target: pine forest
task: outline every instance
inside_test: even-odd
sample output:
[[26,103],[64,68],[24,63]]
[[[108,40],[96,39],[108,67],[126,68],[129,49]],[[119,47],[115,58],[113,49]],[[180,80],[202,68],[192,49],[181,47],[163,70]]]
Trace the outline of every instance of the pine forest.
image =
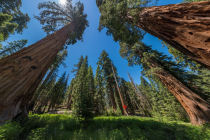
[[39,0],[35,1],[23,0],[0,0],[0,140],[210,140],[210,0],[205,0],[88,0]]

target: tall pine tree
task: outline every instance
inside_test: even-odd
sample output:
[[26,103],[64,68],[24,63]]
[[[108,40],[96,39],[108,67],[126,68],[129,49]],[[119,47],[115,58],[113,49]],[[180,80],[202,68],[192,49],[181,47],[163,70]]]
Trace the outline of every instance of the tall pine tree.
[[94,87],[94,80],[93,76],[92,69],[90,66],[88,69],[88,60],[86,56],[84,60],[81,65],[81,66],[78,71],[77,75],[76,75],[73,87],[72,96],[72,107],[73,115],[80,118],[88,119],[92,117],[93,117],[93,99],[95,90]]
[[105,84],[104,79],[102,73],[102,68],[101,70],[100,66],[97,66],[95,77],[95,82],[96,92],[94,98],[95,103],[95,107],[96,115],[100,114],[104,114],[105,113],[105,109],[108,109],[104,106],[106,106],[105,101]]
[[[102,51],[102,52],[99,58],[98,63],[98,67],[99,65],[102,71],[102,74],[104,78],[105,82],[106,93],[107,93],[109,104],[108,102],[109,106],[116,112],[118,108],[119,110],[120,108],[121,114],[124,114],[123,105],[121,101],[120,96],[118,92],[117,87],[115,80],[114,73],[115,72],[116,77],[118,77],[118,75],[115,67],[112,63],[112,62],[108,55],[106,51]],[[119,82],[117,78],[117,83]],[[113,65],[113,69],[112,68]]]

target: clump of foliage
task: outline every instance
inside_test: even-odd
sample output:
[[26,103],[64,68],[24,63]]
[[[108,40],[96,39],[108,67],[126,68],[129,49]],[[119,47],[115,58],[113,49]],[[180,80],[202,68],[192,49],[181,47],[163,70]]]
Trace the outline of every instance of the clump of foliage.
[[39,16],[35,16],[36,19],[39,20],[42,25],[43,30],[48,34],[52,33],[58,30],[62,27],[70,23],[73,23],[74,32],[72,34],[72,32],[68,34],[68,38],[66,42],[67,45],[76,43],[78,39],[79,40],[82,40],[82,35],[85,29],[88,25],[88,21],[86,19],[87,15],[85,14],[84,13],[84,7],[82,3],[81,2],[77,2],[74,6],[72,3],[72,0],[67,0],[65,6],[59,4],[55,2],[50,2],[52,1],[40,3],[38,7],[41,11]]
[[15,27],[16,29],[18,25],[15,23],[11,23],[12,17],[11,15],[0,13],[0,41],[2,41],[6,40],[9,36],[9,34],[13,33],[15,31]]
[[[96,0],[97,5],[99,8],[101,14],[100,19],[99,30],[101,30],[106,27],[107,29],[107,34],[111,36],[112,33],[114,41],[123,41],[129,44],[133,44],[134,43],[140,39],[143,39],[145,32],[132,24],[131,25],[132,21],[129,20],[129,14],[134,15],[138,14],[138,10],[140,10],[150,2],[150,0],[102,0]],[[136,17],[138,16],[134,16],[132,17]],[[135,10],[138,9],[137,11]]]
[[22,132],[23,129],[19,123],[14,122],[10,122],[5,124],[1,126],[0,127],[0,139],[3,140],[14,140],[19,137]]
[[17,26],[13,29],[18,33],[22,33],[24,28],[27,28],[27,23],[28,23],[30,19],[28,15],[29,14],[24,14],[20,9],[22,5],[22,1],[20,0],[1,0],[0,3],[0,13],[6,14],[10,15],[11,18],[10,23],[12,23],[16,25]]
[[[0,42],[2,42],[8,39],[9,35],[15,33],[22,33],[24,28],[27,28],[27,23],[28,23],[30,19],[28,15],[29,14],[24,14],[20,9],[20,8],[22,4],[21,0],[1,0],[0,3]],[[0,44],[0,58],[4,57],[13,53],[23,48],[23,46],[28,42],[25,40],[17,40],[19,41],[9,42],[8,45],[2,46],[2,44]]]
[[27,40],[16,40],[18,41],[9,42],[8,45],[2,46],[4,47],[0,48],[0,58],[5,57],[14,53],[24,48],[27,43]]

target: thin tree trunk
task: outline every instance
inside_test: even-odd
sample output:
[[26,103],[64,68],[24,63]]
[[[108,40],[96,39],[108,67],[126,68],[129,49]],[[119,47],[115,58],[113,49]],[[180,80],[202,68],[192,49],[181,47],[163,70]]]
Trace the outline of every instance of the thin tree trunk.
[[151,60],[148,60],[151,65],[149,66],[152,68],[157,68],[159,69],[154,72],[156,76],[160,78],[160,80],[167,88],[176,98],[180,103],[187,113],[189,117],[192,124],[196,125],[200,125],[205,123],[210,122],[210,105],[197,94],[195,93],[187,87],[169,72],[163,68],[162,67],[159,63],[154,60],[150,59]]
[[109,90],[110,88],[110,97],[112,106],[114,111],[116,112],[117,107],[114,95],[114,91],[111,85],[108,86],[110,86]]
[[117,88],[120,99],[124,113],[125,114],[128,116],[128,114],[125,108],[123,107],[125,106],[121,93],[117,80],[114,69],[113,70],[113,65],[111,64],[112,69],[115,81]]
[[152,106],[149,101],[147,97],[137,88],[134,82],[132,77],[131,77],[129,73],[128,72],[128,76],[136,92],[136,93],[140,98],[141,99],[142,99],[148,104],[151,109],[152,107]]
[[43,90],[46,85],[46,84],[49,80],[57,68],[58,67],[51,69],[49,73],[48,72],[47,76],[41,84],[40,89],[39,87],[38,92],[42,92],[40,91]]
[[47,76],[41,84],[37,89],[34,94],[29,104],[29,112],[31,110],[32,112],[34,108],[38,99],[40,99],[41,93],[41,91],[45,88],[46,84],[52,75],[55,70],[55,68],[54,68],[51,70],[50,71]]
[[151,117],[152,116],[148,110],[148,108],[146,104],[149,104],[147,105],[151,108],[152,107],[147,98],[142,92],[138,90],[138,89],[134,83],[133,79],[128,72],[128,76],[134,88],[134,90],[139,98],[140,100],[140,104],[139,105],[143,111],[145,115],[146,116]]
[[32,97],[34,92],[49,68],[57,54],[63,47],[65,43],[69,33],[74,32],[74,23],[70,23],[55,33],[48,36],[34,44],[26,48],[25,48],[18,52],[11,55],[0,60],[0,124],[15,117],[19,113],[25,109]]
[[67,103],[67,108],[70,109],[71,107],[72,99],[72,95],[69,95]]
[[44,107],[41,112],[44,113],[45,113],[46,107],[48,106],[44,105]]
[[176,4],[164,6],[157,6],[145,8],[139,12],[137,20],[134,24],[134,19],[137,19],[128,14],[128,19],[131,23],[136,25],[144,30],[149,33],[153,35],[166,42],[176,49],[188,56],[192,59],[205,65],[210,69],[210,2],[191,2],[193,3],[188,3]]
[[50,112],[52,107],[52,104],[50,103],[48,108],[47,111],[48,112]]
[[117,89],[116,85],[113,85],[114,92],[115,94],[115,99],[117,104],[117,108],[118,106],[120,110],[122,115],[126,115],[125,114],[122,103],[121,104],[121,100]]

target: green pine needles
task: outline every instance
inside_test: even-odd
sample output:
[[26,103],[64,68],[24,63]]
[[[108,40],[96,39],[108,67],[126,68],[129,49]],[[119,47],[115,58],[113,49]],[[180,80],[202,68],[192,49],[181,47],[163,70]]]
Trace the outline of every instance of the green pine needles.
[[94,106],[93,103],[95,90],[94,79],[92,69],[91,67],[88,67],[88,58],[86,57],[83,61],[78,71],[74,80],[74,82],[72,90],[72,100],[73,102],[72,107],[73,115],[80,118],[89,119],[93,117]]
[[81,2],[77,2],[74,6],[72,3],[72,0],[67,0],[65,6],[62,5],[52,1],[40,3],[38,7],[41,11],[39,16],[35,16],[36,19],[39,20],[42,25],[43,30],[48,34],[52,33],[56,31],[62,27],[70,23],[75,23],[73,24],[74,28],[74,32],[70,33],[69,33],[68,37],[69,36],[66,42],[66,44],[73,44],[77,42],[77,40],[82,40],[82,35],[85,29],[88,25],[88,21],[86,19],[87,15],[85,14],[84,13],[84,7],[82,3]]

